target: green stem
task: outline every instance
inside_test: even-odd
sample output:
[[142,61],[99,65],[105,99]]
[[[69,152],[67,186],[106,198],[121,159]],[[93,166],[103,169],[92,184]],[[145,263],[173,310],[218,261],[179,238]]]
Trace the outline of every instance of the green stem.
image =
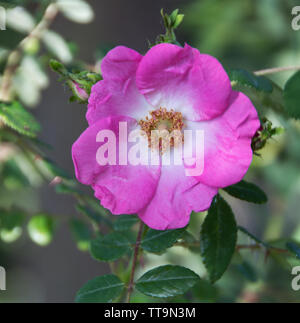
[[130,303],[131,296],[133,291],[135,271],[138,259],[140,245],[141,243],[142,234],[144,225],[142,221],[140,221],[139,230],[137,236],[134,252],[130,277],[127,294],[127,303]]

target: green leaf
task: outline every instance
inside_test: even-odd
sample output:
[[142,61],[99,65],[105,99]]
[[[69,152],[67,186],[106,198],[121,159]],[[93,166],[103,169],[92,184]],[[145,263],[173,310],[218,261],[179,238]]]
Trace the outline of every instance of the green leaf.
[[173,28],[176,29],[177,29],[182,22],[185,16],[184,14],[179,14],[178,16],[177,14],[176,21],[174,23]]
[[286,246],[288,250],[292,253],[299,259],[300,259],[300,248],[299,244],[297,244],[293,242],[289,242],[285,244],[287,245]]
[[115,275],[109,274],[110,275],[105,275],[94,279],[85,284],[78,292],[76,296],[76,303],[107,303],[111,302],[117,298],[121,294],[124,287],[124,283]]
[[259,187],[254,184],[253,184],[243,180],[238,183],[223,189],[229,194],[239,199],[258,204],[266,203],[268,199],[266,195]]
[[257,274],[255,270],[251,264],[246,261],[242,261],[241,263],[235,265],[235,266],[239,273],[243,275],[248,281],[252,282],[256,282],[258,279]]
[[12,243],[19,239],[21,237],[23,230],[21,227],[15,227],[11,230],[3,229],[1,229],[0,234],[1,240],[7,244]]
[[284,107],[283,98],[283,92],[281,88],[273,82],[265,77],[257,76],[249,72],[242,70],[227,70],[228,75],[231,81],[232,86],[234,90],[242,92],[248,96],[256,108],[261,119],[264,115],[265,117],[266,110],[270,109],[286,117],[286,111]]
[[178,15],[179,11],[179,9],[175,9],[170,15],[170,19],[172,24],[174,24]]
[[190,232],[186,231],[184,231],[182,237],[181,235],[180,239],[183,243],[183,246],[186,246],[191,252],[196,253],[200,253],[199,242]]
[[296,119],[300,119],[300,71],[299,71],[293,75],[287,82],[284,88],[283,98],[284,98],[285,107],[289,116]]
[[78,204],[76,207],[77,211],[86,216],[96,224],[100,224],[102,221],[103,220],[101,215],[100,215],[92,209],[84,205]]
[[235,218],[230,206],[228,205],[226,201],[219,196],[214,198],[214,199],[203,224],[200,237],[200,242],[201,254],[209,275],[211,282],[214,282],[221,278],[221,277],[226,270],[234,253],[237,239],[237,228]]
[[82,192],[78,189],[75,186],[63,183],[61,183],[56,185],[55,184],[55,189],[56,193],[61,194],[72,194],[70,195],[77,194],[81,194]]
[[8,230],[12,230],[14,228],[18,226],[22,226],[23,222],[24,224],[25,215],[21,212],[16,210],[10,211],[8,211],[0,210],[0,227]]
[[5,124],[21,134],[31,137],[35,137],[40,130],[40,126],[32,115],[31,115],[19,102],[15,101],[11,103],[0,103],[0,118]]
[[218,290],[216,286],[211,284],[209,281],[202,279],[193,287],[192,291],[193,295],[197,298],[196,300],[201,302],[202,303],[213,303],[217,301],[218,294]]
[[105,237],[100,237],[92,241],[91,244],[90,251],[93,258],[100,261],[114,261],[120,258],[130,251],[130,243],[128,239],[122,234],[118,232],[114,232],[103,236]]
[[15,7],[17,8],[9,9],[7,10],[6,21],[7,25],[16,30],[17,31],[27,33],[31,32],[35,26],[35,20],[33,17],[25,8],[21,7]]
[[3,178],[3,182],[6,188],[12,190],[25,187],[30,185],[30,183],[28,179],[20,168],[19,166],[14,159],[12,159],[4,163],[2,172]]
[[238,84],[236,85],[241,85],[256,89],[256,90],[266,92],[271,94],[273,90],[273,86],[271,82],[266,78],[262,76],[257,76],[245,70],[239,69],[235,69],[227,71],[230,79],[233,85]]
[[36,85],[38,84],[33,83],[30,76],[21,68],[20,68],[15,75],[14,78],[13,82],[15,91],[18,98],[24,105],[32,108],[34,107],[40,102],[41,98],[41,89]]
[[57,3],[58,8],[62,12],[65,17],[77,23],[81,23],[84,24],[92,22],[94,18],[94,13],[92,8],[87,2],[80,0],[58,0]]
[[20,211],[16,210],[8,211],[0,210],[0,236],[2,240],[6,243],[11,243],[16,241],[21,236],[23,229],[22,231],[22,226],[24,222],[25,218],[25,215]]
[[40,89],[45,89],[49,84],[48,76],[47,75],[38,61],[36,57],[30,55],[26,55],[23,59],[22,62],[20,69],[21,68],[23,73],[26,74],[31,84],[33,83]]
[[70,177],[65,170],[59,167],[55,162],[48,158],[42,158],[36,160],[36,163],[44,174],[50,179],[57,176],[68,180],[70,179]]
[[70,72],[63,64],[53,59],[51,59],[49,64],[53,71],[61,75],[60,81],[63,81],[69,87],[73,94],[73,95],[70,99],[71,103],[72,102],[76,101],[80,103],[86,103],[91,92],[92,86],[102,79],[102,77],[100,74],[82,70],[83,71],[74,71]]
[[28,231],[29,235],[32,240],[32,241],[41,246],[46,246],[50,244],[53,238],[55,226],[54,220],[53,218],[49,216],[44,214],[40,214],[31,218],[28,224]]
[[58,59],[67,64],[71,63],[72,59],[73,59],[71,51],[68,45],[62,36],[57,33],[53,31],[52,31],[47,30],[43,35],[42,39],[44,43],[50,52],[54,54]]
[[185,229],[168,230],[162,231],[155,230],[151,229],[149,229],[141,243],[141,247],[145,250],[149,252],[155,253],[159,253],[163,251],[168,248],[172,247],[183,234],[185,230]]
[[141,277],[140,277],[136,283],[137,290],[144,294],[148,296],[161,298],[170,297],[183,294],[195,285],[200,279],[198,275],[189,269],[184,267],[171,265],[165,265],[153,269],[147,272]]
[[117,220],[113,223],[114,230],[119,231],[125,231],[129,230],[132,226],[138,222],[138,219],[136,215],[120,215]]
[[84,222],[80,220],[76,219],[72,219],[70,222],[70,228],[74,238],[77,244],[78,249],[82,251],[86,251],[90,248],[91,232],[89,226]]
[[23,0],[1,0],[0,2],[0,6],[3,6],[5,8],[9,8],[14,7],[20,5],[21,5]]
[[20,42],[24,39],[24,34],[20,32],[13,30],[7,26],[7,29],[4,31],[0,31],[0,40],[1,48],[8,49],[12,50],[16,48]]
[[38,61],[37,57],[30,55],[26,55],[22,60],[21,65],[16,74],[14,78],[14,86],[16,93],[18,97],[26,106],[30,107],[34,107],[40,102],[41,98],[41,91],[47,87],[49,83],[48,77],[44,70],[42,66]]

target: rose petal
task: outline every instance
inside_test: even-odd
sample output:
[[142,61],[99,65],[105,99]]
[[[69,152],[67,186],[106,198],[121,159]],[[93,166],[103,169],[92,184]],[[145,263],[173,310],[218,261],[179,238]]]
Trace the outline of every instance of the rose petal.
[[[119,122],[127,122],[128,128],[128,132],[133,130],[138,126],[134,119],[127,117],[109,117],[100,120],[92,125],[84,132],[74,144],[72,148],[73,161],[75,166],[75,171],[77,179],[82,183],[88,185],[92,185],[95,191],[95,196],[101,200],[101,204],[115,214],[129,213],[136,213],[147,205],[154,195],[160,175],[160,166],[147,166],[145,165],[133,166],[128,163],[127,165],[119,165],[119,127]],[[110,130],[114,132],[116,137],[116,165],[110,165],[100,166],[96,158],[98,149],[103,145],[103,142],[96,142],[96,138],[100,130]],[[120,146],[124,148],[124,141],[128,138],[122,138],[120,142]]]
[[182,112],[185,118],[192,121],[208,120],[216,117],[224,112],[228,106],[230,95],[232,91],[230,81],[225,71],[220,63],[214,58],[208,55],[199,54],[199,51],[187,45],[183,48],[176,45],[168,44],[162,44],[152,47],[141,61],[138,68],[137,75],[137,86],[151,104],[157,108],[162,107]]
[[86,116],[87,119],[90,125],[96,122],[100,119],[108,116],[121,115],[127,115],[138,120],[144,118],[153,108],[149,104],[144,97],[138,90],[136,84],[136,71],[141,60],[142,56],[134,50],[121,46],[119,46],[109,52],[103,60],[102,65],[103,80],[93,86],[89,100],[88,110]]
[[213,120],[202,122],[187,122],[187,129],[200,130],[204,130],[204,168],[203,173],[196,178],[201,182],[207,185],[220,188],[234,184],[240,181],[245,175],[251,163],[253,154],[251,147],[251,141],[253,137],[260,125],[257,112],[249,98],[242,93],[234,91],[231,97],[230,107],[226,110],[224,114]]
[[183,166],[162,166],[161,175],[155,195],[149,205],[142,211],[138,214],[142,221],[146,223],[150,227],[157,230],[163,230],[181,228],[187,225],[192,211],[200,212],[208,209],[214,196],[216,195],[218,190],[198,182],[195,178],[186,176],[185,171]]

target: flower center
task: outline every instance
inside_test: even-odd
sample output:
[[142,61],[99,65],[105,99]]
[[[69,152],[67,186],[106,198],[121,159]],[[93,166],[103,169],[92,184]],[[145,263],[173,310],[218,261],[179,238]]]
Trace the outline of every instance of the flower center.
[[160,108],[150,112],[150,118],[146,116],[145,120],[140,120],[139,124],[141,128],[146,134],[148,138],[148,146],[151,148],[158,148],[162,154],[169,147],[173,147],[183,143],[183,137],[182,130],[184,126],[182,114],[171,109],[169,112],[166,108]]

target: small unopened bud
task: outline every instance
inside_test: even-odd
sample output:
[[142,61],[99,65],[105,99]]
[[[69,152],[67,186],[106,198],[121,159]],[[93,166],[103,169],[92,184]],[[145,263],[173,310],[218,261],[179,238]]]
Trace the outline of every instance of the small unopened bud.
[[80,100],[84,101],[88,100],[89,96],[86,91],[79,86],[79,84],[73,81],[72,82],[72,86],[73,92]]

